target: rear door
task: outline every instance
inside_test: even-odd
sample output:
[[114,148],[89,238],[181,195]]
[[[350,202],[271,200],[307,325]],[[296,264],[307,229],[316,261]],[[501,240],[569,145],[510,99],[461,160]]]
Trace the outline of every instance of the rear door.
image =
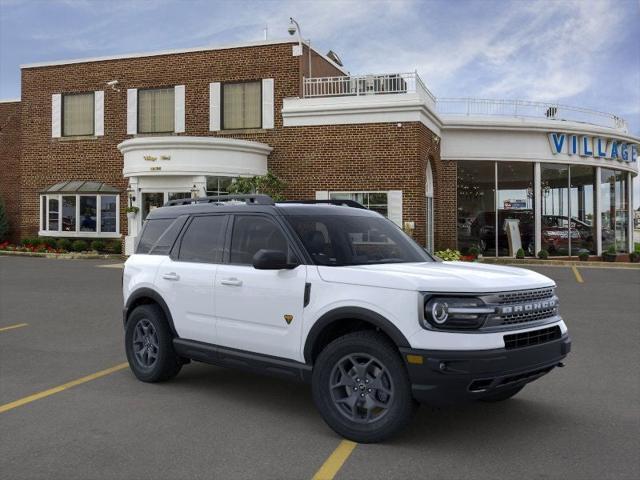
[[306,265],[299,265],[294,269],[278,270],[257,270],[252,265],[253,256],[259,249],[280,250],[286,252],[291,261],[298,261],[291,239],[279,223],[271,216],[255,214],[236,214],[232,221],[228,262],[219,266],[216,274],[215,293],[218,345],[301,361],[300,346],[303,319],[304,296],[306,277]]
[[224,241],[229,216],[222,214],[193,216],[185,227],[184,232],[178,242],[173,248],[171,256],[166,258],[159,268],[156,283],[171,310],[176,330],[180,337],[215,344],[217,340],[215,325],[214,296],[214,283],[217,269],[223,257]]

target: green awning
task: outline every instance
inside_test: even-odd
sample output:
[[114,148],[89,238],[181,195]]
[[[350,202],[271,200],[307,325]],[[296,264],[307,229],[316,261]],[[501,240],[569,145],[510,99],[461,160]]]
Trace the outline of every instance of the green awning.
[[41,194],[55,193],[60,194],[87,194],[91,193],[96,194],[119,194],[121,190],[102,182],[90,181],[73,181],[61,182],[53,185],[41,191]]

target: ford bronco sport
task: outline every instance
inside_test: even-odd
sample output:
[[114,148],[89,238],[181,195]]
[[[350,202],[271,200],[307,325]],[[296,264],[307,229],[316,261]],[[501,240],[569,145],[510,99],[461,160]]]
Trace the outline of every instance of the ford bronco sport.
[[145,383],[172,379],[190,360],[279,375],[311,383],[314,402],[328,425],[340,435],[358,442],[383,441],[407,424],[418,403],[443,404],[466,400],[503,401],[517,394],[525,385],[559,367],[571,348],[567,329],[559,313],[554,281],[525,269],[482,264],[437,261],[388,219],[351,201],[274,202],[265,195],[252,195],[176,200],[149,213],[134,255],[126,261],[123,280],[125,343],[127,357],[133,373]]

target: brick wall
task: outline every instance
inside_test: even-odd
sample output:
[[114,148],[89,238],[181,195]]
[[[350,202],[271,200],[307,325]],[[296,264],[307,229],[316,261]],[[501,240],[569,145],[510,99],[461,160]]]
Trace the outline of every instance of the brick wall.
[[[186,132],[179,135],[198,136],[216,135],[264,142],[274,147],[269,159],[269,168],[288,183],[287,198],[315,198],[315,190],[403,190],[403,220],[416,222],[415,238],[421,242],[425,242],[425,173],[427,157],[435,158],[434,175],[449,171],[439,164],[439,146],[431,132],[419,123],[405,123],[400,127],[395,123],[301,127],[283,127],[281,113],[283,98],[298,96],[306,57],[292,57],[290,43],[198,52],[22,69],[22,154],[20,163],[25,173],[20,182],[22,213],[21,220],[22,236],[37,233],[39,216],[38,191],[55,183],[72,179],[102,181],[122,189],[121,202],[121,233],[126,235],[125,196],[127,182],[122,176],[123,159],[116,145],[131,136],[126,134],[126,89],[186,85]],[[275,129],[266,130],[209,132],[209,82],[275,78]],[[105,136],[94,139],[51,139],[51,94],[90,91],[105,90]],[[339,70],[319,56],[314,55],[313,75],[342,75]],[[105,83],[117,79],[120,93],[107,88]],[[436,221],[447,218],[447,209],[437,212]],[[439,228],[436,239],[446,238]]]
[[9,241],[16,241],[19,234],[19,220],[20,204],[19,200],[20,182],[20,135],[21,129],[20,102],[1,102],[0,107],[0,163],[1,167],[0,182],[0,196],[4,201],[10,229],[9,236]]

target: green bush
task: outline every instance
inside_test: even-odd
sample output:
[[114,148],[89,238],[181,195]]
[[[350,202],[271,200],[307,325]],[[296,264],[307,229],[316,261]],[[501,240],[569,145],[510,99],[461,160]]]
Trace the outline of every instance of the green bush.
[[62,238],[57,241],[57,243],[56,247],[61,250],[70,251],[72,247],[72,241],[66,238]]
[[548,258],[549,256],[549,252],[545,249],[541,249],[538,253],[538,258],[544,260]]
[[516,258],[519,259],[524,259],[525,257],[525,252],[523,248],[519,248],[516,254]]
[[445,261],[456,261],[460,260],[461,256],[461,253],[457,250],[445,249],[447,250],[439,251],[435,252],[435,255]]
[[481,252],[479,248],[474,246],[473,245],[470,249],[469,247],[469,255],[474,255],[472,256],[478,257],[479,256]]
[[39,237],[36,239],[38,245],[42,245],[46,247],[56,248],[57,244],[57,243],[56,239],[48,237]]
[[121,240],[113,240],[106,247],[108,252],[115,254],[120,254],[122,250],[122,244]]
[[26,247],[27,246],[34,246],[38,245],[39,242],[38,242],[37,238],[26,237],[21,240],[21,245]]
[[82,240],[75,240],[72,244],[72,250],[76,252],[82,252],[87,250],[88,246],[86,241]]
[[105,242],[101,240],[95,240],[91,242],[91,249],[96,251],[101,252],[105,250]]
[[578,257],[580,261],[586,261],[588,260],[590,255],[588,251],[583,250],[578,253]]
[[632,252],[629,256],[630,257],[630,261],[634,263],[640,263],[640,252],[636,251]]
[[606,252],[607,254],[616,255],[617,253],[615,245],[611,245],[607,248]]

